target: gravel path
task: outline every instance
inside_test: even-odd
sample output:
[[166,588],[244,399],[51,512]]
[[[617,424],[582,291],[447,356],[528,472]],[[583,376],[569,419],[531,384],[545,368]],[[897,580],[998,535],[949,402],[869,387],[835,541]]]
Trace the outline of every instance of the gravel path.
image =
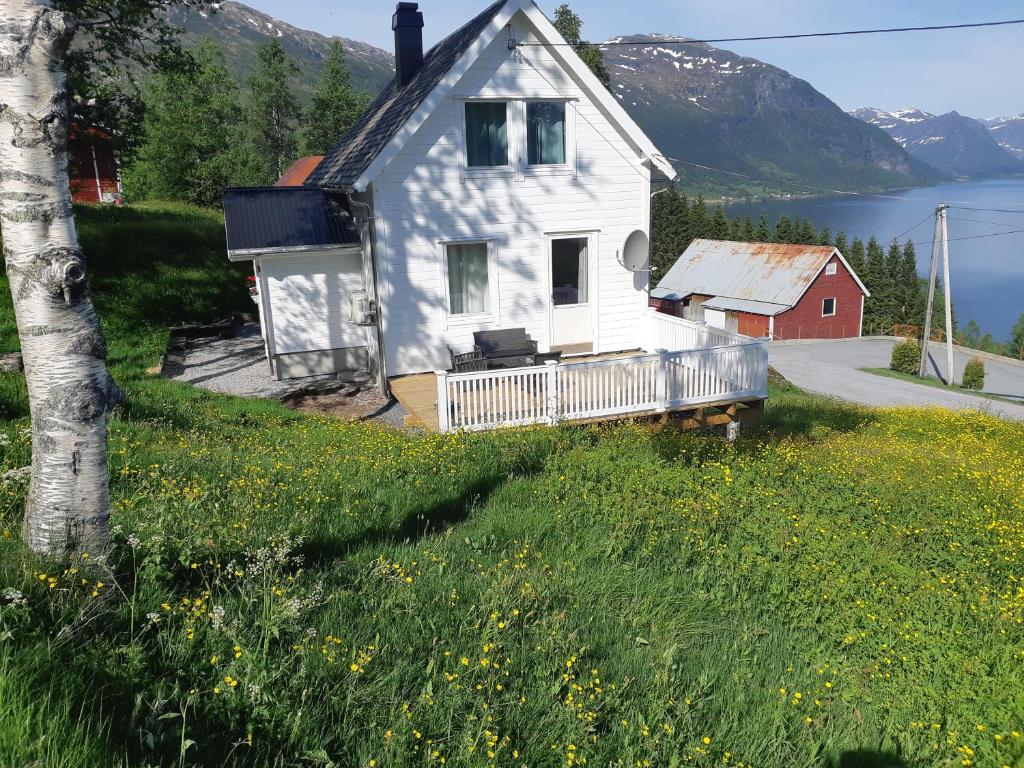
[[[234,338],[202,338],[187,340],[183,349],[179,354],[171,356],[165,366],[165,374],[170,378],[212,391],[236,396],[281,399],[314,382],[332,380],[335,376],[320,376],[279,381],[273,378],[265,353],[259,326],[250,324],[242,327]],[[370,414],[369,419],[398,429],[404,428],[405,409],[395,400],[388,402],[366,390],[355,397],[366,401]],[[316,400],[307,399],[302,405],[302,409],[316,411]],[[330,413],[333,409],[326,405],[332,400],[325,396],[323,412]]]
[[[870,406],[896,406],[935,405],[953,409],[969,409],[987,412],[1013,420],[1024,421],[1024,369],[1014,365],[1012,361],[1003,362],[985,359],[986,382],[984,391],[1006,397],[1022,399],[1020,405],[876,375],[858,369],[888,367],[895,339],[874,337],[852,340],[793,343],[777,342],[770,344],[769,363],[796,386],[806,390]],[[958,381],[969,355],[958,350],[954,357],[954,367]],[[945,353],[933,347],[931,352],[943,374]]]

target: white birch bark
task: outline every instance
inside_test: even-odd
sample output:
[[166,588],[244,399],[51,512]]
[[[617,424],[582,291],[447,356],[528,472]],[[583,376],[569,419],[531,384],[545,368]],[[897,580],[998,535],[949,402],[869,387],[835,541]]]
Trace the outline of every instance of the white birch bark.
[[57,554],[68,551],[102,552],[106,545],[108,510],[107,436],[109,413],[120,394],[105,368],[106,345],[89,293],[73,217],[67,167],[68,96],[64,57],[73,32],[72,19],[51,7],[50,0],[0,0],[0,226],[27,380],[33,432],[32,472],[23,528],[25,543],[38,552]]

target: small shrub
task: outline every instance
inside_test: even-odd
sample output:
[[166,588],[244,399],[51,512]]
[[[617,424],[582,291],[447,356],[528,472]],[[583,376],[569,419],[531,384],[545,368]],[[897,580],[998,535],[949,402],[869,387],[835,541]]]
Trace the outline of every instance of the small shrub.
[[976,357],[969,360],[966,364],[963,375],[962,382],[962,387],[968,389],[980,390],[983,388],[985,375],[983,359]]
[[921,349],[917,341],[912,339],[907,339],[893,346],[890,368],[895,371],[912,375],[916,375],[919,371]]

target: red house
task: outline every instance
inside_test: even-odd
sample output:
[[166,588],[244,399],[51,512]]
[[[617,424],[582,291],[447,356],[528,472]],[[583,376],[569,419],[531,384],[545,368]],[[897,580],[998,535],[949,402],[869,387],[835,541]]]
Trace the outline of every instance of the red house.
[[698,321],[750,336],[782,339],[858,337],[862,331],[864,300],[870,294],[840,252],[835,247],[737,242],[699,239],[690,245],[650,294],[652,306],[662,312]]
[[69,163],[68,170],[73,201],[77,203],[111,203],[120,204],[122,192],[119,160],[109,134],[98,128],[72,124],[69,136]]

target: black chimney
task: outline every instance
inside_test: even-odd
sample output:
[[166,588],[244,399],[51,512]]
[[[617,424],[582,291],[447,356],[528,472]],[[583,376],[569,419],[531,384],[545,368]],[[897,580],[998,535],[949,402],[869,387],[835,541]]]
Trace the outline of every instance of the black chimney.
[[398,86],[402,87],[412,80],[422,67],[423,57],[422,29],[424,25],[422,13],[418,9],[418,2],[398,2],[392,21],[395,38],[396,77]]

